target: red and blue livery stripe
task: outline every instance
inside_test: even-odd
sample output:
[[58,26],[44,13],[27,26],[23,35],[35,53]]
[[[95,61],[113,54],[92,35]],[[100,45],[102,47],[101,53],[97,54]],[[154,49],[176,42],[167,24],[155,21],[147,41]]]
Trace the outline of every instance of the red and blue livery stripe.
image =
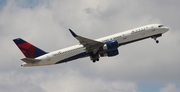
[[15,39],[13,40],[18,47],[24,55],[26,58],[35,58],[45,54],[46,54],[48,53],[44,51],[35,46],[24,40],[20,38]]

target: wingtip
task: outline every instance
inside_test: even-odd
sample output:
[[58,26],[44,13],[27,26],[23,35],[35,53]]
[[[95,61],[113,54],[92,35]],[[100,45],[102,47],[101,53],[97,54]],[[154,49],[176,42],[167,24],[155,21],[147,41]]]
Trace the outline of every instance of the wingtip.
[[78,37],[77,36],[70,28],[69,30],[74,37]]

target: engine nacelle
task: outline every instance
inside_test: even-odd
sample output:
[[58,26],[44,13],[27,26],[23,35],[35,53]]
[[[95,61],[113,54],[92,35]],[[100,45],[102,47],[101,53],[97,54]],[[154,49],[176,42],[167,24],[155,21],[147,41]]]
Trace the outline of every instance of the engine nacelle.
[[105,42],[107,43],[103,46],[103,50],[109,50],[118,48],[119,45],[117,40],[111,40],[113,41]]
[[116,48],[117,49],[113,49],[100,54],[101,57],[105,57],[106,56],[110,57],[118,55],[119,53],[118,49]]

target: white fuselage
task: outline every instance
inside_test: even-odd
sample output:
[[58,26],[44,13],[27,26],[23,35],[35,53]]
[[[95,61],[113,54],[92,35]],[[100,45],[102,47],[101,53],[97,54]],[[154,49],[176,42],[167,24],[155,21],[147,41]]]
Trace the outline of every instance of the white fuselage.
[[[140,27],[123,32],[117,33],[113,35],[112,35],[97,39],[95,40],[97,41],[105,43],[109,41],[116,40],[118,41],[119,46],[127,44],[133,42],[141,40],[152,37],[157,36],[157,37],[161,36],[161,35],[169,30],[168,28],[164,26],[159,26],[162,24],[150,24],[152,25],[148,25],[141,27]],[[40,62],[33,64],[31,64],[23,63],[22,66],[36,66],[51,65],[61,63],[67,62],[72,60],[89,56],[87,52],[86,54],[86,49],[83,45],[79,44],[81,45],[76,45],[63,49],[51,52],[36,58],[35,59],[41,60]]]

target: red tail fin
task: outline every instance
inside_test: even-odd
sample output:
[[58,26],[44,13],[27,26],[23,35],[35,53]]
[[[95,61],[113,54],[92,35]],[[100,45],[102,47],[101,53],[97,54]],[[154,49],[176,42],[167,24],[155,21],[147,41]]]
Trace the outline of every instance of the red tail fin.
[[15,39],[13,40],[18,47],[24,55],[26,58],[34,58],[38,57],[47,53],[47,52],[44,51],[31,44],[20,38]]

